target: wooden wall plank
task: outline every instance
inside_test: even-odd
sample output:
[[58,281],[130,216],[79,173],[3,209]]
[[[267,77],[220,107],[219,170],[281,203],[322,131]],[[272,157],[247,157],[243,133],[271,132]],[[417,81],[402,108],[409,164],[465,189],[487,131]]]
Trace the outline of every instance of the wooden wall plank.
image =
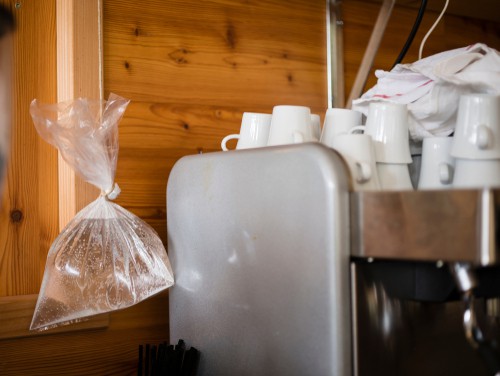
[[153,1],[142,3],[127,1],[108,1],[104,2],[105,24],[105,86],[137,101],[173,102],[218,105],[230,104],[244,108],[251,105],[268,108],[277,103],[301,104],[319,108],[326,106],[325,53],[325,3],[321,1],[255,1],[251,2],[229,1]]
[[145,343],[158,344],[168,340],[168,295],[164,293],[155,296],[135,306],[110,314],[110,321],[108,329],[88,329],[75,332],[58,333],[33,337],[0,340],[0,375],[7,376],[61,375],[68,376],[95,375],[119,376],[137,375],[138,346]]
[[43,335],[51,335],[55,333],[70,332],[100,328],[106,328],[109,324],[109,314],[97,315],[80,322],[69,325],[62,326],[46,331],[31,331],[29,330],[38,296],[34,294],[32,295],[21,295],[9,297],[4,297],[0,298],[0,339],[10,339],[22,337],[31,337]]
[[36,98],[43,102],[56,102],[56,55],[55,4],[53,0],[28,0],[20,2],[17,8],[14,0],[0,0],[14,12],[17,23],[17,30],[14,35],[13,68],[13,119],[12,140],[6,187],[3,193],[0,215],[0,296],[24,295],[37,293],[42,279],[47,251],[58,232],[57,223],[58,218],[57,151],[38,136],[29,113],[29,106],[32,100]]

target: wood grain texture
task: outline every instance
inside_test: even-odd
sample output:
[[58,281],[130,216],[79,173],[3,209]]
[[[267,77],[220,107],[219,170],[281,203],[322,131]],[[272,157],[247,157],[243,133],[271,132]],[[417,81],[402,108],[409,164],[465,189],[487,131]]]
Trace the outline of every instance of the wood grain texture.
[[14,11],[17,23],[17,30],[14,35],[13,68],[13,121],[12,146],[8,171],[6,189],[3,193],[0,217],[0,296],[24,295],[37,293],[41,282],[47,252],[58,231],[57,151],[38,136],[29,113],[29,105],[34,98],[50,103],[56,101],[56,56],[55,3],[51,0],[28,0],[21,2],[21,8],[15,8],[15,1],[0,0]]
[[117,202],[147,220],[158,232],[166,245],[165,198],[168,175],[175,162],[184,155],[218,151],[223,136],[239,131],[243,111],[271,113],[274,105],[281,104],[307,105],[322,117],[327,105],[326,54],[326,6],[324,1],[295,0],[286,2],[274,0],[260,1],[155,1],[144,3],[106,0],[104,4],[104,93],[114,92],[132,100],[120,125],[120,152],[116,179],[123,191]]
[[0,298],[0,340],[5,339],[10,339],[24,337],[31,337],[45,335],[51,335],[55,333],[70,332],[100,328],[106,328],[109,324],[109,314],[97,315],[81,322],[70,325],[60,326],[51,330],[41,331],[30,331],[29,329],[38,297],[35,293],[34,295],[21,295],[9,297],[4,297]]
[[168,340],[168,294],[159,294],[135,306],[110,314],[110,320],[108,329],[91,329],[68,333],[57,333],[34,337],[0,340],[0,374],[4,376],[59,375],[63,376],[100,375],[132,376],[137,375],[138,345],[147,343],[158,344]]
[[273,105],[281,103],[306,105],[322,109],[326,104],[325,55],[325,2],[317,0],[313,1],[297,0],[284,2],[275,0],[259,1],[162,1],[156,0],[145,3],[129,1],[105,1],[104,6],[104,69],[105,91],[113,90],[136,101],[151,101],[152,97],[157,102],[192,103],[198,105],[232,105],[244,109],[251,106],[271,109]]

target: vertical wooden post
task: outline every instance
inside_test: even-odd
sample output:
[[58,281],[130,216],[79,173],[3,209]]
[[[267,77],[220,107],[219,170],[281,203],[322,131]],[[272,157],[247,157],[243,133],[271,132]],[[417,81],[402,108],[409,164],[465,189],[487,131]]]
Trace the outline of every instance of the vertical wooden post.
[[383,2],[376,21],[369,41],[359,68],[348,99],[346,104],[346,108],[351,108],[353,101],[361,96],[376,55],[384,34],[385,30],[390,18],[396,0],[383,0]]
[[[57,94],[59,102],[70,100],[80,97],[102,99],[103,95],[102,74],[102,0],[56,0],[57,34]],[[59,153],[58,167],[59,181],[59,224],[60,230],[69,222],[80,209],[97,197],[98,190],[78,177],[68,164],[67,166]]]

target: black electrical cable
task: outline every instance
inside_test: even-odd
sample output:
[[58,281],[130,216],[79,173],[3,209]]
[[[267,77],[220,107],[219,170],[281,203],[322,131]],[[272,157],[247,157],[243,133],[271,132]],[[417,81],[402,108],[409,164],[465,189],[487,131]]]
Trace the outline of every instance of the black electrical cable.
[[424,14],[425,12],[426,7],[427,3],[427,0],[422,0],[421,3],[417,16],[411,31],[408,37],[404,46],[394,64],[391,69],[393,68],[402,61],[412,43],[415,36],[418,30]]

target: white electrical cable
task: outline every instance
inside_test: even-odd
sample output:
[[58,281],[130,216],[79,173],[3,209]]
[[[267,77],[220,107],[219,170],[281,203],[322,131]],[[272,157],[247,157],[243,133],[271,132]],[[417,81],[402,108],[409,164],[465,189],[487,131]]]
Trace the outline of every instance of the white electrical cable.
[[423,48],[425,44],[427,39],[433,31],[437,25],[440,21],[447,9],[449,2],[449,0],[446,0],[444,7],[439,16],[435,22],[424,37],[420,45],[419,52],[419,60],[422,59],[422,54]]

